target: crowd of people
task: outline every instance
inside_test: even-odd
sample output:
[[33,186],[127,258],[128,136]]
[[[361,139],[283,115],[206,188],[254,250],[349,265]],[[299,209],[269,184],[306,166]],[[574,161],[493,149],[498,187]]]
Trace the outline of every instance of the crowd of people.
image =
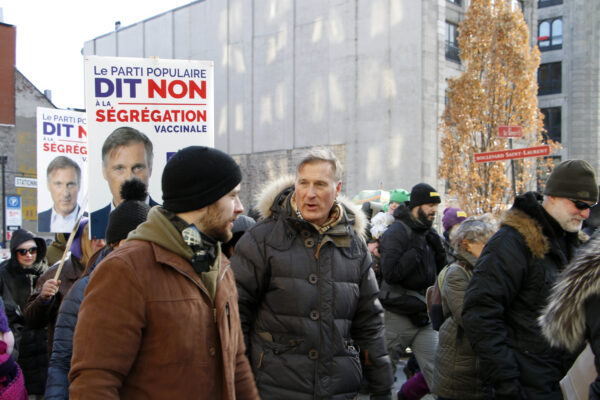
[[[567,160],[554,167],[542,193],[528,192],[516,197],[510,209],[501,215],[468,215],[458,207],[445,207],[441,217],[443,233],[434,228],[443,196],[427,182],[418,183],[410,190],[392,190],[388,203],[355,205],[341,194],[342,166],[330,150],[312,150],[298,163],[295,174],[267,182],[257,198],[255,219],[245,215],[239,196],[242,171],[232,157],[216,149],[192,145],[173,154],[162,173],[163,205],[150,204],[146,183],[135,176],[121,184],[119,204],[109,213],[104,239],[90,239],[88,219],[83,217],[71,235],[62,235],[50,246],[27,230],[15,231],[10,243],[11,258],[0,264],[0,399],[325,399],[357,399],[360,392],[375,400],[418,399],[426,395],[443,400],[476,399],[563,399],[560,383],[588,341],[600,369],[600,235],[583,233],[582,224],[598,201],[598,185],[593,168],[584,160]],[[398,393],[393,393],[396,369],[407,354],[413,355],[404,369],[407,379]],[[595,372],[587,384],[590,399],[600,399],[600,380]]]

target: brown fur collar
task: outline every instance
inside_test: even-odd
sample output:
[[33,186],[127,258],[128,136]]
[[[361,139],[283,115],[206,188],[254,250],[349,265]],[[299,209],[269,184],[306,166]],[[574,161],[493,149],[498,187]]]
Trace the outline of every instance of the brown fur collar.
[[[256,207],[262,217],[267,218],[273,214],[272,207],[274,202],[281,192],[294,185],[295,177],[291,175],[287,175],[273,181],[269,182],[263,186],[256,198]],[[367,217],[361,209],[344,196],[340,195],[336,199],[342,206],[346,214],[354,219],[354,223],[353,228],[360,238],[366,240],[366,227],[368,223]]]
[[517,230],[524,238],[528,247],[534,256],[538,258],[543,258],[549,251],[549,241],[543,233],[541,225],[534,219],[524,212],[515,208],[511,208],[501,217],[501,225],[509,226]]
[[594,294],[600,294],[600,235],[595,235],[580,251],[575,259],[567,267],[560,276],[551,293],[548,304],[539,319],[543,334],[553,346],[563,347],[572,352],[582,347],[585,340],[586,330],[585,301]]

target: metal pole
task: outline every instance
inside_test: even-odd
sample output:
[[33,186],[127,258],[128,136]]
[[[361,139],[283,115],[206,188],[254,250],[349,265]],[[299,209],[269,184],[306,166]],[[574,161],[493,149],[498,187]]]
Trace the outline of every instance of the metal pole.
[[7,156],[0,156],[0,161],[2,169],[2,214],[3,212],[2,219],[2,240],[3,248],[7,249],[6,248],[6,222],[5,220],[6,216],[5,191],[5,167],[7,160]]

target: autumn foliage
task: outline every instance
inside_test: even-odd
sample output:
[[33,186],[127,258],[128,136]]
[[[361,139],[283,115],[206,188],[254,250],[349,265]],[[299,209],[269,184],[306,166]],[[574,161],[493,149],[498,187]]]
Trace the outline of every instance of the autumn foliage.
[[[509,0],[472,0],[465,18],[459,26],[459,41],[460,56],[464,71],[458,78],[448,80],[447,104],[442,117],[441,136],[442,159],[438,174],[448,182],[448,195],[457,198],[460,207],[469,213],[497,212],[513,198],[513,168],[514,172],[514,188],[518,194],[535,185],[536,169],[540,167],[540,159],[528,158],[512,161],[497,161],[486,163],[475,163],[473,154],[543,145],[543,117],[538,108],[536,72],[540,62],[539,49],[529,47],[529,31],[519,7],[513,9]],[[498,126],[522,126],[523,137],[511,140],[498,137]],[[550,143],[554,152],[558,145]]]

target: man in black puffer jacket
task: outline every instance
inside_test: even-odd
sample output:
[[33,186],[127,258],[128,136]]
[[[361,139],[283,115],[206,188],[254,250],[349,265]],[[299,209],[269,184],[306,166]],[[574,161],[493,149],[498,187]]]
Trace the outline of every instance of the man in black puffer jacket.
[[529,192],[516,198],[512,207],[502,218],[500,230],[489,240],[476,264],[473,277],[465,294],[462,318],[465,332],[481,362],[481,371],[490,389],[489,398],[511,400],[557,400],[562,398],[559,382],[569,369],[576,355],[562,350],[551,348],[548,342],[542,335],[537,319],[546,303],[551,289],[559,274],[573,257],[582,238],[579,234],[583,220],[589,216],[589,208],[598,201],[598,189],[594,171],[590,164],[582,160],[567,160],[557,165],[548,179],[543,197],[537,193]]
[[337,197],[341,187],[341,168],[337,159],[329,151],[314,151],[299,164],[296,178],[280,179],[267,187],[257,205],[264,218],[244,234],[236,246],[232,262],[238,287],[240,316],[250,360],[261,398],[265,400],[287,400],[342,399],[355,398],[360,388],[363,370],[368,381],[372,399],[391,399],[392,375],[390,361],[385,348],[382,308],[377,298],[378,288],[364,237],[366,218],[360,209]]
[[46,347],[47,329],[34,329],[30,327],[25,318],[23,313],[28,299],[40,275],[46,271],[47,265],[45,261],[46,249],[46,244],[43,238],[36,237],[29,231],[21,229],[13,232],[10,243],[11,258],[0,265],[0,295],[3,299],[9,324],[15,338],[15,344],[12,356],[22,369],[28,394],[33,398],[44,395],[48,357]]
[[432,226],[441,198],[434,188],[424,183],[419,183],[412,188],[408,207],[402,204],[394,212],[395,221],[383,234],[380,245],[381,267],[383,279],[379,298],[385,308],[386,342],[394,363],[398,362],[401,354],[408,346],[412,349],[428,386],[432,387],[434,362],[438,339],[437,332],[433,330],[428,318],[425,300],[426,289],[434,284],[436,275],[446,264],[446,255],[439,235]]

